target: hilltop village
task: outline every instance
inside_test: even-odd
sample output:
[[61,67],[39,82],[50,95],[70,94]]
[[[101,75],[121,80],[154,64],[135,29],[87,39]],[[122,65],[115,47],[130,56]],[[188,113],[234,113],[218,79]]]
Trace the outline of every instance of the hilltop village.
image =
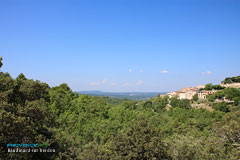
[[[170,92],[166,94],[169,98],[178,97],[180,99],[185,99],[192,100],[194,96],[196,96],[197,94],[198,99],[207,99],[208,94],[209,95],[212,95],[218,91],[219,90],[221,90],[225,88],[240,88],[240,83],[236,83],[226,84],[222,83],[219,85],[213,85],[210,83],[205,86],[201,85],[200,85],[193,87],[186,87],[181,89],[181,90]],[[162,97],[166,96],[161,94],[158,96]]]
[[[198,99],[208,99],[206,98],[210,95],[212,95],[215,93],[219,90],[223,90],[225,88],[240,88],[240,83],[226,83],[225,85],[224,81],[219,85],[212,85],[211,83],[204,86],[203,85],[199,85],[194,87],[187,87],[180,89],[182,90],[174,91],[170,92],[166,94],[169,98],[177,97],[180,99],[186,99],[190,100],[194,99],[194,96],[197,96]],[[229,101],[224,97],[220,99],[222,100],[225,101]],[[164,97],[166,95],[159,95],[160,97]]]
[[180,90],[170,92],[164,95],[159,93],[158,97],[163,99],[167,99],[169,104],[165,107],[168,111],[171,107],[178,106],[182,103],[190,107],[201,109],[199,108],[205,109],[209,111],[220,110],[225,112],[229,112],[230,108],[235,108],[230,106],[232,106],[236,105],[240,99],[240,91],[239,93],[240,85],[240,76],[235,77],[227,78],[219,85],[214,85],[210,83],[205,85],[206,86],[200,85],[193,87],[187,87],[183,88]]
[[201,93],[205,93],[205,91],[207,95],[207,93],[209,94],[213,94],[211,93],[215,91],[211,91],[207,92],[204,90],[204,92],[200,91],[200,90],[205,88],[205,86],[201,85],[193,87],[186,87],[178,91],[174,91],[166,94],[170,97],[169,98],[177,97],[176,96],[180,99],[188,99],[190,100],[194,98],[192,97],[198,94],[199,98],[200,98],[200,97],[204,99],[205,97],[206,99],[206,95],[204,98]]
[[180,99],[185,99],[192,100],[195,95],[197,95],[199,99],[206,99],[207,97],[207,95],[213,95],[217,90],[214,89],[210,90],[204,90],[205,86],[201,85],[193,87],[188,87],[182,88],[181,90],[177,91],[174,91],[166,94],[170,97],[169,98],[177,97],[176,96]]

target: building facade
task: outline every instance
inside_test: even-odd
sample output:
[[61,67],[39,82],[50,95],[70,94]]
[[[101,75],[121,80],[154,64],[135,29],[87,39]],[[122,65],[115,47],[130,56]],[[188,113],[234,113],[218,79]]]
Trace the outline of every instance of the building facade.
[[200,91],[198,94],[198,98],[201,99],[206,99],[207,97],[207,95],[212,95],[217,91],[215,90],[202,90],[204,91]]

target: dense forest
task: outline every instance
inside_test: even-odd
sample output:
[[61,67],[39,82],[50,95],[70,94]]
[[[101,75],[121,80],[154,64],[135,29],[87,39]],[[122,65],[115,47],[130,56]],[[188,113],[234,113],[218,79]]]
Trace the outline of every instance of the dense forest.
[[[32,159],[36,160],[41,159],[58,159],[109,160],[122,160],[126,159],[147,160],[158,159],[181,160],[202,159],[206,160],[223,159],[227,159],[236,160],[240,158],[240,89],[223,88],[207,99],[206,102],[202,102],[196,98],[192,101],[186,100],[180,100],[175,97],[171,99],[168,96],[151,98],[145,101],[125,100],[113,98],[81,95],[72,91],[67,84],[62,84],[51,88],[48,84],[26,78],[22,73],[16,79],[12,78],[9,73],[0,72],[0,138],[0,159]],[[16,143],[23,144],[36,143],[40,144],[47,143],[49,148],[54,148],[57,152],[41,153],[8,153],[6,145],[11,143],[16,144]],[[214,110],[199,109],[192,107],[192,103],[204,103],[209,104]],[[224,97],[231,102],[218,102],[214,100]],[[2,57],[0,60],[0,68],[2,65]]]

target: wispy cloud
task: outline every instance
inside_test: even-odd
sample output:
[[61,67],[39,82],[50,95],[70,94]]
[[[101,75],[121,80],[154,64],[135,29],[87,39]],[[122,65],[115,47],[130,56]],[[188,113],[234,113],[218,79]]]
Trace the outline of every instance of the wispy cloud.
[[213,73],[210,71],[206,71],[208,72],[201,72],[201,74],[206,75],[211,75]]
[[142,73],[145,71],[143,70],[138,71],[141,73]]
[[103,84],[107,82],[107,80],[102,80],[101,83]]
[[125,86],[129,86],[129,82],[128,84],[127,82],[122,85],[122,86],[127,87]]
[[131,74],[132,70],[133,69],[128,69],[128,73],[129,71]]
[[93,82],[89,84],[92,86],[99,86],[100,84],[100,82]]
[[161,71],[162,74],[164,74],[168,73],[168,70],[165,70]]
[[102,84],[104,84],[108,81],[107,80],[103,80],[99,82],[93,82],[89,84],[92,86],[98,86]]
[[113,82],[108,84],[111,86],[116,86],[117,84]]
[[139,80],[136,84],[136,86],[138,86],[142,85],[143,81],[144,80]]

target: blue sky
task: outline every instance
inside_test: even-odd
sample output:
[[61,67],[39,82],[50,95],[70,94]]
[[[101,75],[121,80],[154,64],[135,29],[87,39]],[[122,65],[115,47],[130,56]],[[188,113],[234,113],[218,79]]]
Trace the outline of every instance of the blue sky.
[[75,91],[84,90],[120,91],[172,91],[188,86],[210,83],[219,84],[225,77],[240,75],[240,0],[134,0],[20,0],[0,0],[0,55],[4,58],[2,71],[8,72],[14,77],[23,72],[29,78],[47,82],[51,86],[55,86],[65,82]]

